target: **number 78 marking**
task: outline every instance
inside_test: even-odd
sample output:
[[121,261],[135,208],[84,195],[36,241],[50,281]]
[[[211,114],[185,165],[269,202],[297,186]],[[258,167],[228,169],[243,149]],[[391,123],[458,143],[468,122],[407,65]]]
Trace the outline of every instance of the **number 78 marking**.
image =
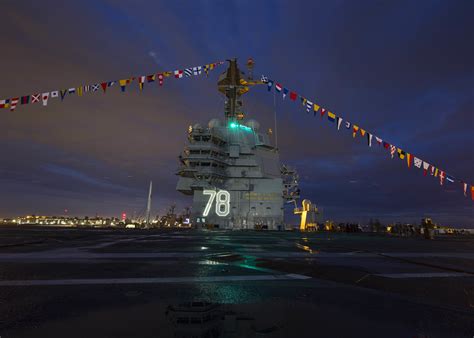
[[210,210],[215,198],[216,202],[215,210],[216,214],[221,217],[224,217],[228,215],[230,211],[230,193],[225,190],[220,190],[218,193],[214,190],[203,190],[203,195],[208,195],[209,197],[208,201],[203,213],[203,217],[207,217],[210,211]]

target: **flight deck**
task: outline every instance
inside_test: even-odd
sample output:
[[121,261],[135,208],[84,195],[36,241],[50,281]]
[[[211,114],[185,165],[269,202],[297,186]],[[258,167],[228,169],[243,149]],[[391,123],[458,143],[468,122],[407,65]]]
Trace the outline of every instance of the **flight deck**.
[[472,337],[474,330],[474,239],[468,236],[445,236],[430,240],[418,238],[400,238],[362,233],[320,233],[235,231],[62,229],[5,227],[0,230],[0,336],[5,337],[48,337],[54,335],[73,337],[288,337],[353,337]]

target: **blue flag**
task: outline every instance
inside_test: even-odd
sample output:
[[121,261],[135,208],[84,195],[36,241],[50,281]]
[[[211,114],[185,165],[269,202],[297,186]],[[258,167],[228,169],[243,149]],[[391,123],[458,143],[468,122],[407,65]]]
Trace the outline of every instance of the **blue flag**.
[[272,80],[268,80],[267,85],[268,92],[269,90],[270,92],[273,85],[273,81]]

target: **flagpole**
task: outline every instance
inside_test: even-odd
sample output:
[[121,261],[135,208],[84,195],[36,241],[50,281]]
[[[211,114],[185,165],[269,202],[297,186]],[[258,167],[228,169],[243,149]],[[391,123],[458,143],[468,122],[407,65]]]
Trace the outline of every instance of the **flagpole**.
[[274,95],[273,99],[274,109],[274,120],[275,138],[275,148],[278,149],[278,145],[277,130],[277,120],[276,103],[276,93],[277,92],[273,91]]

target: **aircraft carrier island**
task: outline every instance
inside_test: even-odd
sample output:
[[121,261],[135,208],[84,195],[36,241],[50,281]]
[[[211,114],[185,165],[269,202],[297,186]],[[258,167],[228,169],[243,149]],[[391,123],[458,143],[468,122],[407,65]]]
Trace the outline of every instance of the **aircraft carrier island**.
[[240,97],[248,91],[250,86],[264,83],[252,80],[251,71],[253,64],[249,60],[250,76],[246,78],[239,69],[235,59],[229,61],[229,68],[219,77],[218,90],[226,96],[225,107],[225,115],[223,119],[213,118],[206,125],[196,124],[188,128],[188,143],[180,156],[179,179],[177,185],[177,190],[187,195],[193,195],[191,223],[198,228],[243,229],[257,229],[284,230],[284,203],[299,198],[298,179],[297,173],[293,169],[281,165],[278,149],[271,139],[271,133],[261,132],[259,122],[245,118]]

